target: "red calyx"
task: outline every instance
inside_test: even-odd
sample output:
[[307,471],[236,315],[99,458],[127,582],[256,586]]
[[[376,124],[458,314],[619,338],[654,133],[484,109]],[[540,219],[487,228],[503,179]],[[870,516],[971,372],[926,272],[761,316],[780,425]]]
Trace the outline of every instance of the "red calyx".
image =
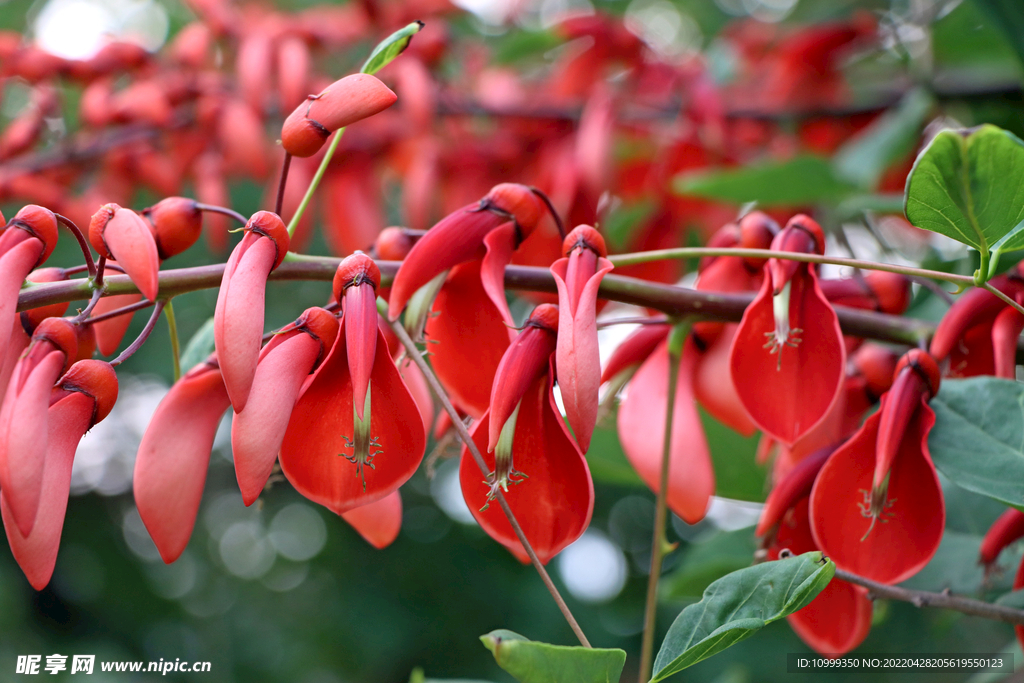
[[17,212],[14,218],[7,225],[7,229],[16,228],[24,230],[41,241],[44,246],[35,265],[37,266],[47,260],[55,247],[58,237],[57,221],[53,212],[43,207],[35,205],[27,205]]
[[259,211],[251,216],[244,229],[269,238],[274,242],[277,248],[277,257],[271,270],[276,269],[283,261],[290,247],[290,238],[285,224],[277,214],[267,211]]

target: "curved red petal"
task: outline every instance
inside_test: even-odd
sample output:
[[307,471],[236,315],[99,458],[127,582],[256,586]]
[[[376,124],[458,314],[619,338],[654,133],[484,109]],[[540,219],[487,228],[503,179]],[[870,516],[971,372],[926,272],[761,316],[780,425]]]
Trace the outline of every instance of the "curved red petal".
[[[494,377],[499,364],[510,342],[509,332],[500,313],[496,310],[482,287],[480,275],[480,262],[476,261],[453,268],[433,305],[434,314],[428,321],[425,329],[433,369],[455,404],[474,418],[479,418],[487,411]],[[473,358],[472,363],[467,363],[466,358]]]
[[501,431],[523,397],[536,381],[547,372],[551,356],[555,349],[555,331],[551,328],[528,324],[507,349],[496,372],[491,394],[487,451],[492,451],[497,446]]
[[488,232],[509,220],[489,210],[479,210],[479,201],[462,208],[447,216],[434,226],[415,244],[397,272],[392,285],[389,303],[389,319],[396,319],[402,311],[409,299],[417,290],[439,274],[459,264],[481,257],[483,253],[483,241]]
[[985,534],[979,550],[979,562],[987,566],[992,565],[997,559],[1000,552],[1009,545],[1024,536],[1024,513],[1014,508],[1010,508],[1000,515]]
[[[504,497],[541,562],[546,563],[585,531],[592,516],[594,501],[593,484],[586,461],[568,432],[554,404],[550,377],[540,377],[524,396],[517,419],[512,448],[515,468],[528,477],[509,489]],[[460,463],[460,479],[463,495],[472,513],[485,532],[507,548],[523,562],[527,561],[526,553],[499,505],[493,502],[483,511],[489,490],[486,477],[464,446]],[[473,428],[471,435],[489,467],[494,468],[494,454],[484,452],[490,415],[485,415]]]
[[378,549],[383,549],[392,543],[397,537],[401,527],[402,517],[402,504],[400,494],[397,490],[377,501],[341,513],[341,517],[349,524],[369,543]]
[[[561,259],[551,266],[559,297],[559,323],[557,341],[556,362],[558,381],[567,419],[582,450],[587,452],[597,419],[601,371],[596,322],[596,306],[598,289],[603,278],[614,267],[607,259],[599,258],[594,264],[597,268],[577,292],[578,300],[574,303],[566,280],[570,259]],[[584,250],[586,254],[594,255],[590,250]]]
[[738,324],[725,324],[722,328],[720,335],[701,353],[695,368],[694,381],[694,391],[696,399],[704,409],[716,419],[745,437],[751,436],[757,429],[739,398],[734,382],[722,380],[728,377],[732,343]]
[[[697,354],[691,338],[686,343],[680,365],[675,398],[670,456],[668,507],[690,525],[703,519],[715,488],[715,479],[709,451],[693,394],[693,375]],[[658,492],[666,421],[669,362],[667,344],[663,342],[636,372],[618,412],[618,432],[623,449],[630,462],[650,489]]]
[[839,394],[845,372],[845,349],[836,314],[822,294],[812,271],[802,266],[791,279],[789,314],[790,329],[800,338],[795,347],[785,344],[771,352],[764,346],[775,328],[771,281],[766,279],[758,295],[746,310],[735,335],[731,351],[730,373],[740,399],[755,424],[784,444],[792,444],[816,426],[826,415]]
[[927,449],[927,436],[935,421],[934,412],[924,403],[907,426],[904,438],[891,468],[885,508],[880,518],[872,519],[863,506],[870,501],[877,437],[882,413],[886,408],[887,397],[883,397],[881,409],[869,418],[859,432],[833,454],[820,473],[811,494],[811,526],[818,547],[844,569],[882,583],[894,584],[913,576],[929,561],[938,548],[945,524],[945,513],[942,490]]
[[152,301],[156,301],[159,285],[158,277],[160,262],[157,246],[151,229],[144,219],[130,209],[118,209],[101,234],[102,238],[111,255],[123,269],[144,296]]
[[52,388],[63,372],[66,357],[63,351],[49,351],[34,367],[27,363],[29,356],[25,356],[14,370],[12,380],[0,411],[0,487],[8,502],[13,518],[22,534],[27,536],[33,528],[39,507],[47,449],[49,399]]
[[501,314],[504,321],[509,327],[510,340],[514,334],[511,329],[514,325],[505,294],[504,280],[505,268],[510,262],[516,247],[517,231],[515,224],[510,221],[488,232],[483,240],[486,252],[481,262],[480,271],[481,282],[484,290],[496,309]]
[[166,564],[175,561],[186,547],[192,532],[202,496],[211,450],[219,423],[230,402],[219,370],[205,364],[191,371],[174,385],[158,406],[141,441],[133,475],[134,497],[141,518]]
[[235,415],[232,425],[232,450],[236,476],[245,505],[250,505],[258,498],[270,476],[286,431],[292,407],[321,350],[320,341],[303,332],[298,332],[277,344],[261,358],[257,366],[249,399],[244,410]]
[[[405,358],[397,363],[399,373],[416,403],[423,421],[425,438],[429,436],[434,420],[434,411],[433,396],[426,379],[417,365],[410,358]],[[447,413],[442,412],[445,416]]]
[[[35,237],[27,237],[0,255],[0,358],[5,357],[10,338],[7,334],[15,321],[19,292],[27,277],[37,262],[44,248],[43,243]],[[21,230],[10,231],[20,236],[28,234]]]
[[[787,618],[791,627],[806,644],[823,655],[841,655],[857,647],[866,637],[870,629],[873,608],[865,590],[835,578],[828,585],[811,603]],[[797,554],[818,550],[811,534],[808,497],[804,496],[798,500],[788,512],[779,527],[769,551],[769,557],[774,559],[784,547]]]
[[1016,359],[1017,343],[1024,326],[1024,316],[1014,308],[1008,307],[996,317],[992,327],[992,342],[996,376],[1011,379],[1016,379]]
[[343,456],[352,448],[345,441],[354,438],[353,386],[348,367],[345,336],[342,329],[330,354],[312,377],[294,407],[280,452],[280,463],[285,476],[302,495],[338,513],[379,500],[394,491],[412,476],[424,456],[426,441],[419,409],[386,350],[386,343],[381,335],[371,375],[371,434],[377,439],[380,452],[373,460],[373,469],[364,470],[365,487],[356,466]]
[[69,496],[73,461],[79,442],[91,425],[95,401],[83,393],[73,392],[49,408],[48,433],[48,445],[37,518],[29,534],[24,535],[13,521],[10,507],[5,495],[0,492],[0,511],[12,553],[35,590],[41,590],[48,584],[54,568]]
[[215,345],[222,375],[235,412],[242,412],[249,395],[259,356],[264,324],[265,287],[267,279],[277,257],[277,248],[273,240],[249,231],[233,252],[226,266],[218,297],[214,318]]
[[13,373],[22,354],[29,344],[30,339],[19,318],[15,317],[11,329],[11,336],[4,356],[0,358],[0,406],[8,390]]

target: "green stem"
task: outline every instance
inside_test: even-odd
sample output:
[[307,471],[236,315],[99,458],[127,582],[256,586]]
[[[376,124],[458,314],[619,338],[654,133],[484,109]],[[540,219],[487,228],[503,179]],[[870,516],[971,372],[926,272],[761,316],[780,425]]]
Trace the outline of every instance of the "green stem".
[[[454,427],[482,473],[486,478],[490,470],[460,416],[452,404],[436,376],[423,358],[422,354],[401,323],[396,320],[388,323],[404,347],[407,355],[418,367],[451,419]],[[592,647],[531,545],[508,504],[501,490],[497,490],[495,498],[509,522],[513,530],[562,614],[582,645],[587,648]],[[386,321],[388,312],[386,303],[378,298],[378,310]]]
[[975,284],[972,276],[961,275],[919,268],[840,257],[832,257],[804,253],[775,251],[763,249],[719,248],[682,248],[658,250],[609,256],[609,260],[617,267],[646,263],[654,261],[699,258],[707,256],[730,256],[744,258],[775,258],[810,263],[827,264],[872,270],[876,270],[951,282],[960,286],[970,286]]
[[311,181],[299,206],[290,221],[287,228],[289,237],[293,237],[298,224],[307,208],[331,161],[336,151],[345,128],[341,128],[336,131],[332,140],[322,160],[320,165]]
[[167,321],[172,351],[173,371],[174,381],[177,382],[181,377],[180,354],[180,344],[174,311],[171,299],[168,299],[164,307],[164,311]]
[[993,294],[1020,313],[1024,316],[1024,308],[1012,298],[1010,297],[987,282],[986,282],[981,285],[981,287]]
[[682,347],[692,325],[692,320],[686,319],[675,325],[670,335],[668,345],[669,360],[668,375],[668,388],[665,417],[665,425],[658,491],[656,501],[651,563],[646,600],[644,627],[642,642],[639,676],[639,683],[645,683],[651,676],[656,619],[658,586],[667,542],[665,534],[667,511],[667,493],[670,468],[674,410],[679,371],[681,360]]

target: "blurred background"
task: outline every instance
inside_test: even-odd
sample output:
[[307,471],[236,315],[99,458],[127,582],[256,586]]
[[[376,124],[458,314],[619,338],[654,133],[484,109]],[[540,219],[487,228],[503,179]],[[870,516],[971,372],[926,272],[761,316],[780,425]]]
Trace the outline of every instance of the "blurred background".
[[[531,567],[522,565],[478,528],[461,498],[453,449],[401,488],[404,510],[402,532],[390,548],[375,550],[337,516],[300,497],[282,478],[249,509],[242,504],[232,468],[228,416],[218,432],[199,516],[188,550],[172,565],[163,564],[132,502],[131,473],[140,437],[171,380],[170,344],[163,321],[144,348],[122,367],[120,399],[112,414],[84,439],[76,457],[68,514],[54,577],[44,592],[32,591],[5,545],[0,556],[0,680],[11,680],[17,654],[95,654],[98,660],[185,660],[213,662],[211,674],[168,675],[162,679],[284,683],[400,682],[420,667],[428,678],[509,682],[478,638],[497,627],[511,629],[535,640],[571,645],[575,640]],[[669,162],[669,172],[813,153],[827,160],[848,140],[887,110],[909,122],[860,197],[877,201],[869,211],[843,204],[851,195],[771,196],[805,180],[779,175],[762,190],[764,207],[812,206],[826,218],[832,248],[845,242],[862,258],[878,257],[968,273],[973,269],[966,252],[900,223],[902,179],[932,117],[972,125],[990,121],[1023,136],[1020,57],[986,2],[967,0],[462,0],[442,13],[449,39],[465,47],[441,58],[433,73],[457,90],[461,68],[496,77],[518,71],[516,108],[532,102],[531,79],[545,80],[564,67],[569,53],[590,48],[559,29],[566,16],[608,15],[640,41],[650,60],[686,71],[692,65],[720,91],[726,140],[743,149],[722,152],[705,127],[701,141],[708,158]],[[635,679],[652,532],[653,499],[624,458],[609,414],[596,435],[589,456],[598,500],[590,529],[551,563],[552,574],[594,646],[624,648],[629,655],[623,680]],[[680,547],[667,557],[659,621],[662,630],[717,577],[749,564],[755,547],[751,531],[766,490],[766,468],[755,464],[756,437],[744,439],[705,416],[720,493],[705,520],[694,527],[672,517],[669,536]],[[195,6],[164,0],[0,0],[0,26],[65,59],[87,59],[113,37],[157,51],[195,18]],[[640,111],[616,133],[612,165],[619,169],[603,225],[621,249],[642,244],[698,244],[737,211],[720,187],[684,201],[707,203],[671,208],[672,231],[651,232],[661,209],[651,197],[628,189],[634,152],[664,130],[644,123],[659,114]],[[874,653],[1014,653],[1022,661],[1011,627],[954,613],[883,601],[876,603],[874,628],[859,651]],[[1013,571],[984,578],[975,560],[981,536],[1002,509],[996,504],[949,486],[946,539],[932,563],[907,585],[989,598],[1009,589]],[[902,680],[896,673],[786,673],[785,653],[809,651],[782,621],[672,680],[750,683],[813,675],[818,680]],[[855,26],[869,23],[871,37],[849,52],[813,65],[813,50],[794,57],[813,73],[793,83],[750,68],[784,55],[783,38],[814,27]],[[275,328],[330,297],[330,283],[278,283],[267,288],[267,327]],[[187,341],[214,314],[215,290],[182,295],[175,303],[180,335]],[[378,169],[381,225],[412,223],[401,195],[401,173]],[[263,182],[241,175],[230,183],[230,206],[245,215],[265,206]],[[32,92],[28,84],[15,78],[4,81],[0,128],[22,113]],[[201,245],[167,263],[167,268],[223,261],[223,253]],[[486,179],[527,181],[526,166],[488,161]],[[555,138],[575,135],[582,99],[554,117]],[[686,112],[690,120],[717,116],[694,103],[667,98],[658,111]],[[918,85],[928,92],[932,116],[909,113],[905,94]],[[909,314],[936,320],[943,307],[922,289]],[[144,184],[131,190],[130,206],[146,207],[164,195]],[[63,239],[49,265],[71,265],[80,259],[71,240]],[[47,118],[49,144],[58,145],[72,116]],[[932,673],[927,680],[982,683],[998,676]],[[95,672],[93,681],[157,680],[155,675]],[[331,253],[324,229],[313,231],[309,253]],[[602,333],[603,356],[629,329],[617,327]],[[315,5],[311,0],[279,0],[279,10],[298,13]],[[8,217],[21,205],[16,192],[6,192],[2,207]],[[598,204],[595,197],[572,215],[592,221]],[[342,73],[359,58],[345,57],[324,70]],[[383,35],[372,34],[351,49],[358,56]],[[484,147],[495,122],[475,122]],[[627,307],[608,307],[607,317],[636,315]],[[536,134],[519,154],[537,153]],[[140,316],[127,334],[131,340],[146,320]],[[447,99],[448,114],[468,100]],[[882,173],[891,167],[896,177],[883,187]],[[673,145],[691,139],[676,129]],[[66,111],[75,112],[74,88]]]

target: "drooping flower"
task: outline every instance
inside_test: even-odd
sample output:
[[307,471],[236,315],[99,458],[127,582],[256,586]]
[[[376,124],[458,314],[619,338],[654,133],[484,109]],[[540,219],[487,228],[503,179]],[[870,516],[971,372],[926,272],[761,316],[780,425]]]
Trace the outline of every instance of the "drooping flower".
[[402,504],[400,492],[396,490],[383,498],[374,502],[351,509],[346,512],[341,513],[341,517],[350,525],[369,543],[379,550],[388,546],[396,539],[401,527],[402,517]]
[[46,318],[36,329],[27,348],[15,366],[0,411],[0,485],[11,513],[11,518],[24,537],[29,535],[35,522],[40,503],[47,449],[50,390],[71,364],[77,353],[77,335],[73,324],[62,318]]
[[[731,376],[739,397],[753,421],[764,431],[785,444],[792,444],[816,426],[826,415],[839,394],[845,367],[845,350],[837,316],[818,286],[815,268],[810,264],[773,258],[766,264],[764,284],[754,301],[747,307],[733,341],[730,363]],[[807,216],[799,215],[792,218],[772,242],[772,250],[808,253],[824,253],[824,236],[819,225]]]
[[588,451],[598,412],[598,396],[601,374],[596,322],[597,290],[605,274],[613,269],[602,237],[593,227],[583,225],[577,227],[567,235],[563,243],[564,258],[558,260],[550,268],[558,289],[559,313],[556,359],[557,376],[567,419],[583,452]]
[[[487,412],[474,426],[471,435],[490,471],[485,475],[464,446],[460,463],[460,481],[463,495],[476,520],[486,532],[525,563],[528,556],[498,505],[489,504],[500,489],[505,492],[506,500],[541,562],[545,563],[580,536],[588,526],[592,515],[594,500],[593,484],[585,458],[568,431],[553,399],[554,359],[557,311],[553,305],[541,305],[536,309],[502,361],[494,380],[493,389],[495,412]],[[492,453],[487,447],[494,432],[492,418],[498,426],[499,437]]]
[[[986,574],[993,568],[1000,553],[1003,549],[1024,536],[1024,512],[1011,508],[1004,512],[992,525],[983,539],[979,554],[979,562],[985,566]],[[1024,560],[1023,558],[1015,574],[1014,581],[1012,587],[1014,591],[1018,591],[1024,587]],[[1015,625],[1014,630],[1019,643],[1024,644],[1024,626]]]
[[375,76],[361,73],[347,76],[335,82],[316,95],[311,95],[288,116],[282,127],[282,144],[287,152],[297,157],[310,157],[318,151],[332,132],[380,112],[394,104],[398,97]]
[[945,511],[942,490],[928,450],[927,438],[936,418],[928,403],[940,387],[937,363],[926,353],[915,349],[905,355],[897,367],[892,387],[881,399],[881,408],[868,418],[860,430],[834,453],[820,472],[811,495],[811,525],[817,545],[839,565],[857,574],[887,584],[903,581],[918,572],[936,552],[945,526]]
[[481,259],[481,281],[490,299],[511,324],[504,292],[504,268],[510,261],[512,252],[534,229],[545,211],[545,203],[535,191],[523,185],[504,183],[496,186],[480,201],[466,206],[450,214],[434,226],[414,245],[394,278],[389,303],[389,317],[393,320],[397,318],[415,292],[435,277],[461,263]]
[[[954,377],[968,377],[978,375],[992,375],[1015,380],[1017,338],[1024,327],[1024,316],[989,291],[979,288],[972,288],[959,297],[942,318],[931,341],[930,354],[940,363],[949,359],[947,374]],[[1024,265],[1019,265],[1013,272],[993,278],[989,284],[1019,302],[1024,300]]]
[[0,236],[0,358],[5,357],[10,338],[9,334],[15,319],[19,290],[31,271],[49,257],[55,247],[58,235],[56,218],[52,212],[40,206],[29,205],[22,208],[6,226]]
[[[715,489],[715,477],[708,446],[694,396],[693,379],[699,353],[691,336],[683,347],[677,378],[672,424],[667,502],[670,509],[688,523],[694,524],[703,519]],[[660,490],[660,476],[665,434],[668,397],[669,352],[667,338],[657,346],[632,378],[618,412],[618,433],[625,454],[647,486],[656,492]]]
[[159,285],[158,281],[160,260],[156,242],[149,224],[135,212],[112,203],[103,206],[93,215],[89,228],[89,241],[99,254],[109,259],[116,260],[144,296],[152,301],[156,301]]
[[244,238],[234,249],[226,264],[214,316],[214,329],[215,345],[225,385],[236,412],[242,412],[249,396],[259,357],[264,320],[265,286],[269,274],[281,264],[289,248],[289,237],[283,221],[273,212],[261,211],[254,214],[246,224]]
[[254,378],[249,400],[241,413],[236,414],[232,424],[232,451],[236,475],[245,505],[251,505],[258,497],[269,479],[286,431],[292,408],[307,377],[327,355],[333,345],[338,332],[338,322],[330,312],[321,308],[309,308],[296,321],[279,331],[262,349]]
[[83,360],[74,364],[51,391],[48,418],[47,445],[38,514],[31,531],[25,536],[12,519],[11,510],[4,493],[0,492],[0,511],[12,553],[35,590],[41,590],[48,584],[54,568],[69,496],[73,460],[80,440],[89,429],[108,415],[117,398],[118,386],[116,375],[109,364],[101,361]]
[[280,463],[285,476],[301,494],[339,514],[378,500],[397,490],[414,473],[424,455],[426,439],[420,411],[391,358],[377,324],[376,291],[380,283],[380,272],[373,260],[363,254],[355,254],[342,261],[334,278],[334,295],[344,306],[341,326],[331,351],[306,385],[293,410],[281,448]]
[[192,532],[200,504],[214,438],[222,416],[230,404],[216,356],[212,356],[184,375],[170,390],[158,406],[143,436],[135,463],[133,482],[134,496],[139,513],[165,564],[175,561],[185,549]]

